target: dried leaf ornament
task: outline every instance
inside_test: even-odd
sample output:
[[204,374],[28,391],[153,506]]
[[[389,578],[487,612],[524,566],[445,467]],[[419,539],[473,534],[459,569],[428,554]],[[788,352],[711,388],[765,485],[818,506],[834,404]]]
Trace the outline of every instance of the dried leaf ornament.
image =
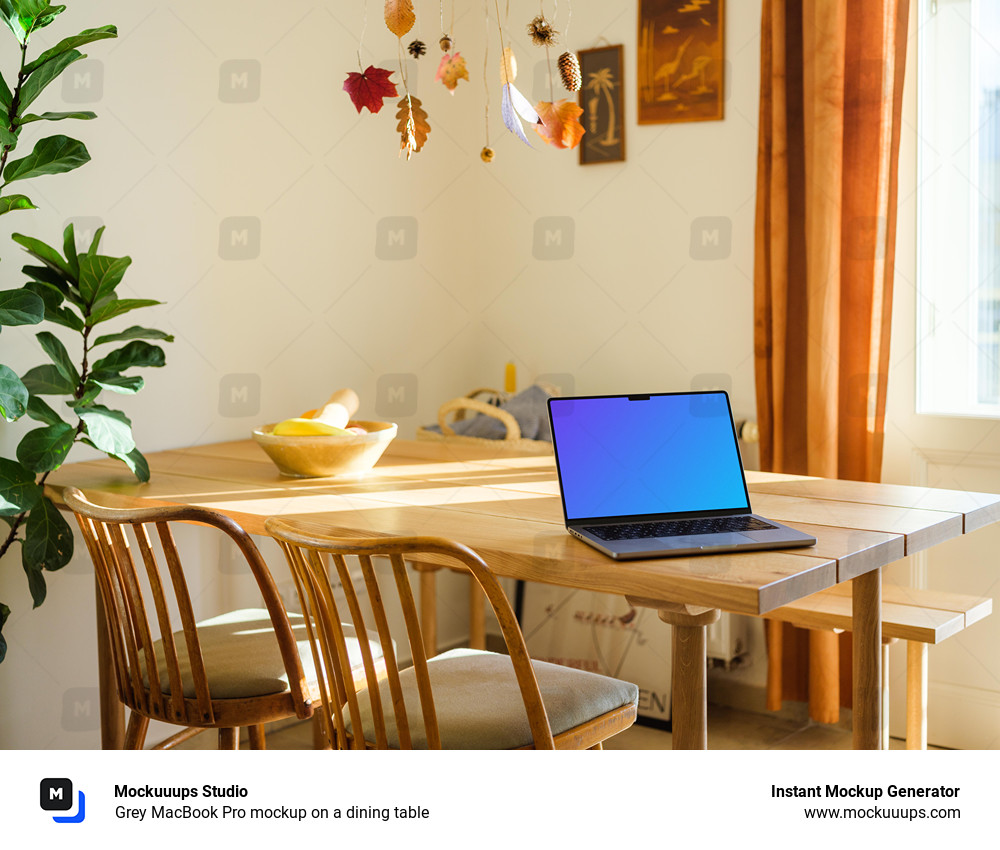
[[517,74],[517,62],[512,50],[509,46],[503,49],[501,59],[501,83],[515,82]]
[[530,145],[522,127],[518,116],[532,124],[541,124],[541,118],[523,95],[510,83],[505,83],[502,88],[501,115],[506,127],[526,144]]
[[553,27],[551,23],[545,19],[543,15],[538,15],[529,24],[527,28],[528,33],[534,45],[542,47],[548,47],[557,42],[558,33]]
[[393,34],[400,38],[407,34],[415,23],[415,14],[412,0],[385,0],[384,9],[384,16],[387,27]]
[[571,149],[577,146],[585,132],[583,127],[578,120],[583,111],[575,101],[563,99],[555,102],[539,102],[536,107],[542,123],[535,126],[536,132],[549,144],[561,149]]
[[457,52],[451,55],[445,54],[442,58],[435,79],[443,83],[453,95],[460,79],[470,80],[464,58]]
[[408,51],[413,58],[418,59],[426,54],[426,46],[424,42],[418,39],[411,41],[407,48]]
[[406,95],[399,102],[399,108],[396,114],[398,120],[397,129],[401,137],[400,152],[401,156],[404,152],[408,160],[413,152],[419,152],[423,146],[431,129],[427,121],[427,114],[423,109],[419,99],[411,95]]
[[384,97],[395,97],[397,93],[396,84],[388,80],[393,72],[386,69],[369,66],[363,73],[353,72],[349,73],[343,88],[349,95],[359,114],[363,107],[367,107],[371,113],[376,113],[382,108]]

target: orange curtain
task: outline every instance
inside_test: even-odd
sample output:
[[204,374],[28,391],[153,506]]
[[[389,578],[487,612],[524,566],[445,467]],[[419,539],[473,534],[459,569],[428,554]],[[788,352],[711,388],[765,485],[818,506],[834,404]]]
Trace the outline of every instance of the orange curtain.
[[[755,261],[755,331],[757,415],[761,433],[761,466],[766,470],[873,481],[881,476],[895,237],[898,156],[909,0],[763,0]],[[801,698],[804,677],[819,682],[838,681],[837,667],[821,669],[816,665],[836,664],[837,646],[820,637],[808,662],[798,645],[775,646],[778,629],[769,629],[770,651],[783,655],[787,667],[798,671],[784,681],[786,698]]]

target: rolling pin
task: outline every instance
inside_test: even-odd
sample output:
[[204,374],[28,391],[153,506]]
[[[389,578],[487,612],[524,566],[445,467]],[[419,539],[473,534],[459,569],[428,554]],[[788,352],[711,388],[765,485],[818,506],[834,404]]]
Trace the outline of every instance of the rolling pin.
[[307,413],[300,417],[284,420],[273,427],[272,433],[276,435],[342,435],[351,434],[346,429],[347,424],[359,407],[359,398],[353,390],[346,388],[334,392],[323,407]]

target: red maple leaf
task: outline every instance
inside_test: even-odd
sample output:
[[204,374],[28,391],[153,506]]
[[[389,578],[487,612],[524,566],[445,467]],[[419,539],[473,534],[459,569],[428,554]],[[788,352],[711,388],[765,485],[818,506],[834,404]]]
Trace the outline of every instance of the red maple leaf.
[[353,72],[349,73],[343,87],[348,93],[359,114],[364,106],[372,113],[377,113],[382,107],[385,97],[395,97],[397,93],[396,84],[388,79],[393,72],[386,69],[369,66],[363,73]]

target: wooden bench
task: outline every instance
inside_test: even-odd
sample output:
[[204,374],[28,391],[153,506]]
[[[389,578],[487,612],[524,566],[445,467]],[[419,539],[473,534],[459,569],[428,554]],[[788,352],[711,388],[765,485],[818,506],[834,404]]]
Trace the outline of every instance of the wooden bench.
[[[883,723],[882,739],[884,748],[888,748],[888,645],[898,639],[907,641],[907,714],[906,749],[925,749],[927,744],[926,722],[927,704],[927,668],[928,646],[939,643],[992,613],[992,599],[891,585],[884,585],[883,590],[882,619],[883,653],[882,659]],[[803,628],[838,632],[851,630],[852,620],[851,584],[845,583],[805,598],[793,604],[776,609],[764,616],[771,621],[770,629],[784,622]]]

